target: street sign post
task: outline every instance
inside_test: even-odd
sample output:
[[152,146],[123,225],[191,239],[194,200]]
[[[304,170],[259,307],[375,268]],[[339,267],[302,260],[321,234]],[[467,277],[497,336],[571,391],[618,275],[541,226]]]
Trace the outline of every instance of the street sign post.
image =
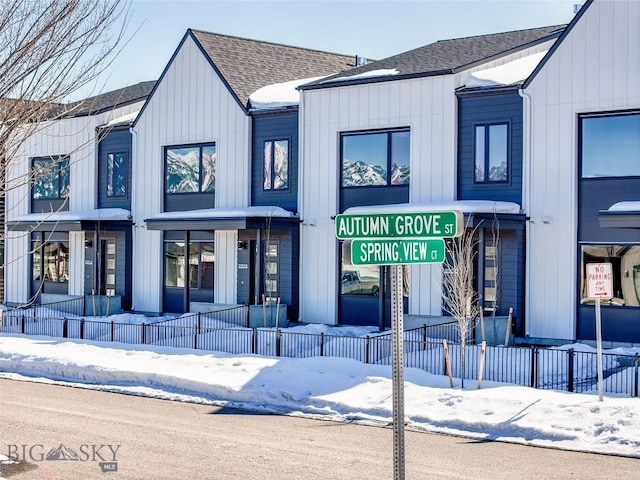
[[611,263],[590,263],[586,265],[587,287],[587,298],[597,301],[595,307],[597,357],[598,385],[599,397],[599,401],[603,401],[603,371],[602,348],[601,317],[601,299],[613,299],[613,272]]
[[392,368],[394,451],[394,480],[405,480],[404,434],[404,372],[403,297],[402,293],[403,279],[402,264],[417,264],[444,263],[446,252],[444,238],[451,238],[461,236],[464,230],[463,216],[460,211],[442,211],[440,212],[411,212],[368,214],[341,214],[336,216],[336,237],[344,241],[343,259],[354,265],[391,265],[391,273]]

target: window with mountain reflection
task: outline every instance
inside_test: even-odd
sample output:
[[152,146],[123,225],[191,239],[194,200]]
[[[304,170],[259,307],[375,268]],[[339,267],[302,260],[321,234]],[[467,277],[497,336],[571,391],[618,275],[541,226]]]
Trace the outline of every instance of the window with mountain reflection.
[[400,130],[350,133],[343,134],[341,138],[341,181],[342,187],[365,187],[408,186],[410,181],[410,136],[408,128]]

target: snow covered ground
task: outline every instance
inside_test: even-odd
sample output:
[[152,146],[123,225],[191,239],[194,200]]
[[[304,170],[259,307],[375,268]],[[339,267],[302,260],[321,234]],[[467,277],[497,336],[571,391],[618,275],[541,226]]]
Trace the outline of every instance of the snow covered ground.
[[[388,425],[392,418],[391,369],[388,365],[370,365],[355,360],[333,357],[286,358],[226,354],[183,348],[117,343],[106,343],[3,334],[0,338],[0,376],[20,380],[68,384],[88,388],[175,400],[221,405],[288,414]],[[586,394],[542,390],[484,381],[478,390],[476,381],[466,380],[462,390],[459,379],[450,389],[449,378],[414,368],[405,368],[405,415],[410,429],[461,435],[476,438],[591,452],[622,455],[640,458],[640,399],[607,394],[601,403],[596,391]]]

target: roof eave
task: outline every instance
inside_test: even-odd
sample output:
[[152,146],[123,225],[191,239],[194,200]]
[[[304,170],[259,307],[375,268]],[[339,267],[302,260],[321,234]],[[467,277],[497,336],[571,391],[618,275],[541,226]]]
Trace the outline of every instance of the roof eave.
[[298,87],[301,90],[311,90],[336,87],[350,86],[368,84],[378,83],[401,80],[439,76],[447,75],[455,73],[451,69],[442,70],[429,72],[422,72],[374,77],[357,78],[323,82],[318,84],[311,84]]

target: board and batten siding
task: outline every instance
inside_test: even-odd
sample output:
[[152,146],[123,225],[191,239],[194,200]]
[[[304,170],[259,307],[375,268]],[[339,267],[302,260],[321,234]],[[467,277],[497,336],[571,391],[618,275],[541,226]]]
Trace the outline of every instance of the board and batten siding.
[[[133,147],[134,151],[132,213],[135,221],[134,234],[133,297],[135,310],[158,312],[162,309],[163,261],[162,231],[147,231],[144,220],[163,211],[164,179],[164,161],[163,154],[165,146],[215,142],[217,155],[215,204],[216,208],[231,208],[247,206],[249,199],[249,120],[192,39],[188,35],[165,72],[134,128]],[[234,297],[230,292],[221,290],[227,282],[234,286],[236,244],[224,241],[216,245],[216,300],[230,301]],[[223,268],[217,264],[223,258],[233,258],[233,268],[229,264]]]
[[[141,102],[95,115],[64,119],[39,124],[19,146],[7,169],[6,220],[10,223],[15,217],[30,214],[31,193],[29,183],[24,181],[30,170],[32,157],[59,155],[68,155],[70,159],[70,184],[68,210],[79,211],[97,208],[97,174],[96,127],[140,108]],[[26,232],[11,232],[6,240],[5,275],[8,280],[6,284],[6,302],[25,302],[29,300],[30,263],[28,254],[30,250],[30,235]],[[70,253],[71,267],[69,289],[75,291],[82,285],[84,274],[84,255],[80,244],[72,242]]]
[[[251,205],[258,206],[278,206],[293,212],[297,212],[298,178],[298,113],[297,109],[293,112],[254,115],[252,129],[253,144],[252,153],[251,196]],[[288,150],[288,188],[280,190],[264,190],[264,141],[285,140],[289,141]]]
[[[445,76],[367,84],[363,85],[303,91],[300,112],[301,155],[299,160],[300,186],[298,207],[301,213],[301,252],[300,321],[333,324],[337,321],[338,257],[333,218],[338,212],[340,133],[345,132],[405,127],[409,127],[411,168],[410,198],[411,202],[436,202],[453,200],[455,195],[455,113],[454,78]],[[409,312],[417,314],[441,314],[441,300],[436,287],[440,281],[440,266],[419,265],[411,268],[411,290]]]
[[[457,198],[461,200],[486,200],[507,201],[522,204],[522,99],[516,91],[507,93],[489,94],[465,96],[458,99],[458,141]],[[503,123],[508,124],[508,182],[491,182],[475,183],[475,129],[476,125]]]
[[531,96],[530,112],[525,99],[525,124],[530,121],[530,131],[525,127],[525,136],[530,135],[530,156],[525,152],[525,171],[530,170],[530,178],[524,195],[526,208],[531,219],[527,244],[527,334],[533,337],[571,339],[576,336],[577,239],[578,114],[640,108],[640,1],[594,1],[527,88],[525,93]]

